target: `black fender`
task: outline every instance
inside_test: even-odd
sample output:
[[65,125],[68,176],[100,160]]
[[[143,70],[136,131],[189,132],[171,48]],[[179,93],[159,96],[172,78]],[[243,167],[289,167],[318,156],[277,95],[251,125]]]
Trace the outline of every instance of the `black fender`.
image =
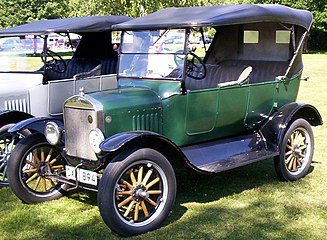
[[318,110],[313,106],[308,104],[293,102],[288,104],[287,104],[282,107],[276,112],[271,116],[269,118],[265,124],[260,128],[260,131],[267,142],[268,148],[274,151],[279,151],[281,143],[289,125],[296,119],[302,118],[309,122],[313,126],[317,126],[323,124],[322,118]]
[[4,111],[0,111],[0,126],[2,126],[13,123],[17,123],[21,121],[29,118],[33,118],[34,116],[28,113],[18,111],[14,110],[6,110]]
[[47,122],[55,122],[63,131],[64,127],[64,123],[60,120],[52,118],[46,118],[35,117],[27,119],[26,119],[19,122],[10,128],[8,130],[9,133],[12,133],[19,132],[25,129],[32,130],[44,134],[45,126]]
[[186,157],[178,146],[171,141],[165,137],[161,135],[154,132],[146,131],[131,131],[129,132],[119,133],[112,136],[106,139],[100,144],[100,148],[102,152],[101,155],[105,160],[105,166],[110,162],[115,162],[123,160],[129,154],[137,149],[142,147],[151,148],[159,152],[165,156],[170,162],[174,166],[187,166],[195,169],[189,162]]

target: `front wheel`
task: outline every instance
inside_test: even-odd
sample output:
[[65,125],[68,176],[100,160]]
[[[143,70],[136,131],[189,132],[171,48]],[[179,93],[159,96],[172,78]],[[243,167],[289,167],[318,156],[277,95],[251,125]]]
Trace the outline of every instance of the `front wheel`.
[[111,163],[107,166],[99,184],[98,199],[99,210],[104,221],[113,231],[123,236],[128,236],[140,234],[150,231],[160,226],[168,215],[174,204],[176,193],[176,181],[174,171],[168,160],[160,153],[152,149],[144,148],[134,152],[121,161]]
[[284,136],[281,147],[280,151],[280,155],[275,157],[274,162],[276,172],[279,178],[284,181],[295,181],[303,177],[308,173],[312,160],[314,148],[314,140],[313,133],[312,129],[310,125],[306,120],[302,119],[297,119],[290,125]]
[[9,184],[16,196],[24,202],[33,204],[56,199],[61,197],[66,185],[49,177],[52,174],[57,175],[64,170],[64,160],[59,150],[48,143],[43,135],[39,133],[35,133],[27,136],[18,143],[10,156],[8,163],[8,176]]
[[10,134],[8,131],[9,128],[15,124],[13,123],[9,124],[7,124],[1,127],[0,130],[0,187],[4,187],[9,185],[8,181],[7,170],[7,163],[9,159],[11,152],[15,147],[15,146],[22,138],[30,133],[28,130],[24,130],[22,133],[18,133]]

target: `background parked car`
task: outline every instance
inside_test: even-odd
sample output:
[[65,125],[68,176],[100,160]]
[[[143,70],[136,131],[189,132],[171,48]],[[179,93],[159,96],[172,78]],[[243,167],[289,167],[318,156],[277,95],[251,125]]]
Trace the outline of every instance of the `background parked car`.
[[[8,186],[7,171],[7,162],[14,144],[31,131],[20,132],[13,137],[7,131],[10,127],[20,121],[36,116],[62,118],[62,108],[64,100],[73,95],[78,93],[81,87],[86,92],[106,89],[112,86],[108,83],[115,75],[118,56],[111,42],[111,25],[131,19],[124,16],[92,16],[85,17],[62,19],[42,20],[3,30],[0,30],[0,38],[7,38],[2,45],[5,50],[16,46],[20,48],[18,54],[0,54],[0,186]],[[70,34],[75,33],[81,36],[81,43],[74,51],[70,48],[62,49],[58,52],[50,50],[46,40],[48,35],[54,33]],[[10,36],[18,36],[13,38]]]
[[3,51],[14,51],[19,50],[24,48],[24,44],[21,42],[19,38],[10,38],[6,39],[0,46],[0,49]]

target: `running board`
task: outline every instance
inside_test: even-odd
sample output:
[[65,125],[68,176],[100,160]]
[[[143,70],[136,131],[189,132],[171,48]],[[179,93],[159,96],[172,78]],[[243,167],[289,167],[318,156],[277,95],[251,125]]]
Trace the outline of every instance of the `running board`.
[[271,146],[271,144],[267,144],[266,140],[258,133],[254,133],[249,135],[226,139],[203,143],[201,144],[184,147],[182,148],[182,152],[184,153],[191,165],[193,165],[196,169],[207,172],[219,172],[238,167],[257,161],[278,155],[280,154],[276,150],[270,149],[266,146]]

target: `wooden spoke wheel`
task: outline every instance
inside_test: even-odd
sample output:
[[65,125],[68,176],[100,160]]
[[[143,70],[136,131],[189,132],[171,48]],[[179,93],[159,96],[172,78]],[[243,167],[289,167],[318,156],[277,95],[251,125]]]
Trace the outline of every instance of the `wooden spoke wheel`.
[[11,150],[14,146],[14,145],[12,142],[12,137],[14,137],[9,134],[10,133],[4,132],[0,134],[0,186],[8,186],[7,167],[7,162],[9,158]]
[[54,174],[59,175],[64,169],[64,162],[61,154],[57,148],[51,145],[45,140],[44,136],[38,133],[39,134],[33,134],[26,137],[17,144],[15,149],[12,153],[8,165],[8,173],[10,185],[13,191],[23,202],[30,203],[36,203],[56,199],[62,196],[62,186],[64,185],[48,176]]
[[170,164],[166,158],[158,152],[151,149],[141,149],[136,151],[120,162],[110,163],[106,169],[101,179],[99,187],[98,198],[100,212],[105,222],[112,230],[121,235],[128,236],[143,233],[157,228],[168,215],[174,203],[176,192],[176,182],[174,172]]
[[292,123],[285,134],[281,148],[281,155],[275,158],[275,168],[278,175],[282,180],[293,181],[305,176],[309,169],[312,160],[314,145],[313,133],[311,127],[309,123],[303,119],[298,119]]
[[8,181],[7,170],[7,163],[9,159],[12,150],[13,150],[20,139],[29,134],[29,131],[25,131],[22,133],[18,133],[12,134],[8,133],[8,129],[15,124],[13,123],[11,124],[7,124],[1,127],[0,130],[0,187],[8,186],[9,185]]

